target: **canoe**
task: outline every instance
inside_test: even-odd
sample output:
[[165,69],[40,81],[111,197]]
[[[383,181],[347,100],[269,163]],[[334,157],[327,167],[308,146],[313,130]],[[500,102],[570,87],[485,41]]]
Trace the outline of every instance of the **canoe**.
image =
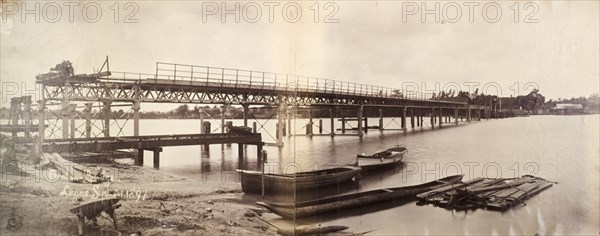
[[455,175],[418,185],[393,188],[388,188],[350,194],[336,196],[315,200],[297,203],[298,204],[256,202],[257,204],[266,208],[272,212],[286,219],[300,218],[326,212],[333,211],[355,207],[362,206],[379,202],[394,200],[400,200],[404,198],[413,198],[418,194],[446,186],[460,183],[464,175]]
[[[275,193],[301,191],[312,189],[316,189],[327,186],[339,184],[357,179],[356,178],[360,173],[361,169],[359,167],[347,166],[308,172],[301,172],[293,174],[269,174],[265,173],[264,177],[265,187],[265,192],[270,192]],[[262,189],[262,172],[243,170],[236,170],[240,173],[241,177],[242,190],[246,193],[261,193]]]

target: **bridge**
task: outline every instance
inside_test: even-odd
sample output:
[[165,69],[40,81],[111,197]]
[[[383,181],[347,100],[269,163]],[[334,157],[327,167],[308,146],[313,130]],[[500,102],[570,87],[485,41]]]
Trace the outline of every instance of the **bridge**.
[[[271,106],[275,112],[270,116],[277,118],[276,145],[282,146],[286,123],[290,132],[294,111],[301,109],[311,110],[305,135],[314,136],[312,110],[329,110],[331,129],[328,135],[333,136],[349,133],[360,137],[372,127],[384,131],[383,119],[385,111],[394,110],[400,112],[401,130],[407,131],[407,117],[412,128],[425,126],[423,117],[428,117],[431,128],[447,123],[458,123],[460,117],[470,122],[473,118],[490,117],[491,107],[468,104],[466,100],[457,98],[438,98],[432,93],[408,92],[394,88],[303,76],[236,69],[157,62],[154,74],[109,71],[108,57],[99,73],[74,75],[70,62],[64,62],[51,69],[50,73],[39,75],[35,81],[41,85],[41,98],[37,104],[37,130],[29,112],[32,105],[27,99],[18,99],[11,103],[11,109],[20,110],[20,103],[24,104],[26,112],[19,112],[23,125],[18,125],[18,118],[12,117],[10,127],[14,132],[23,131],[27,137],[33,131],[39,132],[38,141],[45,150],[71,151],[75,150],[90,151],[125,148],[138,149],[141,157],[146,149],[159,150],[161,146],[200,145],[223,143],[253,144],[262,147],[259,135],[223,135],[227,127],[224,114],[226,106],[242,106],[243,126],[248,127],[249,111],[253,107]],[[200,133],[180,136],[139,136],[141,106],[154,103],[222,104],[220,126],[222,134],[209,134],[212,130],[206,129],[202,110],[199,122],[203,125]],[[129,107],[133,122],[133,132],[130,136],[123,133],[123,120],[110,119],[113,107]],[[379,126],[369,127],[364,113],[365,109],[379,109]],[[351,118],[341,114],[341,110],[353,110],[356,115]],[[356,129],[346,129],[347,122],[356,122]],[[341,118],[341,129],[336,129],[336,118]],[[143,158],[137,157],[136,164],[143,163]],[[116,126],[118,130],[115,135],[111,128]],[[93,108],[100,108],[100,112],[92,112]],[[254,123],[254,133],[260,132]],[[75,120],[86,121],[78,125]]]

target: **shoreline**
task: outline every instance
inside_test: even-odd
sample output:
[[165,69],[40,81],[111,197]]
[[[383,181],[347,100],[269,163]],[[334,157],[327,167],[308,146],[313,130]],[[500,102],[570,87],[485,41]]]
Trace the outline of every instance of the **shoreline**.
[[[242,193],[240,183],[234,183],[196,180],[150,168],[119,164],[94,164],[88,166],[101,168],[110,176],[119,175],[113,181],[98,184],[74,183],[66,179],[53,178],[52,173],[42,171],[25,176],[21,173],[16,175],[3,174],[0,184],[0,223],[5,224],[12,218],[18,223],[15,230],[7,229],[6,225],[1,225],[0,234],[5,235],[77,235],[77,216],[68,210],[88,201],[119,196],[121,207],[116,210],[118,230],[123,236],[139,232],[143,235],[213,235],[218,234],[277,235],[276,231],[260,220],[256,219],[260,215],[252,210],[254,207],[239,201]],[[102,214],[98,219],[99,228],[92,227],[91,223],[85,226],[84,234],[104,233],[114,231],[114,226],[108,215]]]

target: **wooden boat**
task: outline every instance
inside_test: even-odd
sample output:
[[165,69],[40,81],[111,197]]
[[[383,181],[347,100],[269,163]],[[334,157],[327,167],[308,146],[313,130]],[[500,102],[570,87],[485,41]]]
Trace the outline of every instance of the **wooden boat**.
[[266,208],[272,212],[284,218],[290,219],[294,217],[299,218],[326,212],[355,207],[391,200],[399,200],[403,198],[409,198],[414,197],[418,194],[451,185],[460,183],[464,175],[454,175],[423,184],[411,186],[392,188],[388,188],[369,191],[336,196],[310,201],[302,202],[295,204],[268,203],[262,202],[257,202],[257,204]]
[[408,152],[406,148],[402,147],[394,147],[385,150],[381,150],[374,153],[375,154],[369,155],[361,154],[357,155],[357,159],[356,166],[360,167],[366,171],[370,171],[376,169],[385,168],[396,165],[400,164],[403,159],[404,155]]
[[[293,174],[264,174],[264,182],[265,192],[285,192],[302,191],[312,189],[317,189],[321,187],[338,184],[355,180],[360,173],[361,169],[359,167],[347,166],[308,172],[301,172]],[[262,179],[263,177],[261,172],[244,170],[236,170],[240,173],[241,177],[242,190],[246,193],[261,193],[262,189]]]

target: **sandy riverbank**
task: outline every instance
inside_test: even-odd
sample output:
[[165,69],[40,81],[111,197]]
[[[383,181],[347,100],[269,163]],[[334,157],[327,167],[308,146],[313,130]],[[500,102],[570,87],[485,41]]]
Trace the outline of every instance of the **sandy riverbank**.
[[[120,196],[122,205],[117,211],[118,231],[125,235],[139,232],[143,235],[262,235],[276,235],[276,230],[256,218],[258,214],[250,209],[255,207],[227,199],[239,199],[242,193],[240,183],[215,182],[194,180],[144,167],[121,164],[95,164],[86,166],[93,168],[101,168],[114,178],[110,183],[91,184],[73,183],[65,179],[52,178],[52,172],[38,170],[33,167],[27,172],[35,174],[28,176],[3,172],[0,188],[0,235],[77,235],[77,217],[68,210],[86,201],[106,197]],[[109,216],[102,214],[106,217],[98,217],[99,228],[86,227],[86,232],[95,232],[99,234],[105,230],[115,230]],[[11,230],[7,225],[11,219],[17,225]]]

